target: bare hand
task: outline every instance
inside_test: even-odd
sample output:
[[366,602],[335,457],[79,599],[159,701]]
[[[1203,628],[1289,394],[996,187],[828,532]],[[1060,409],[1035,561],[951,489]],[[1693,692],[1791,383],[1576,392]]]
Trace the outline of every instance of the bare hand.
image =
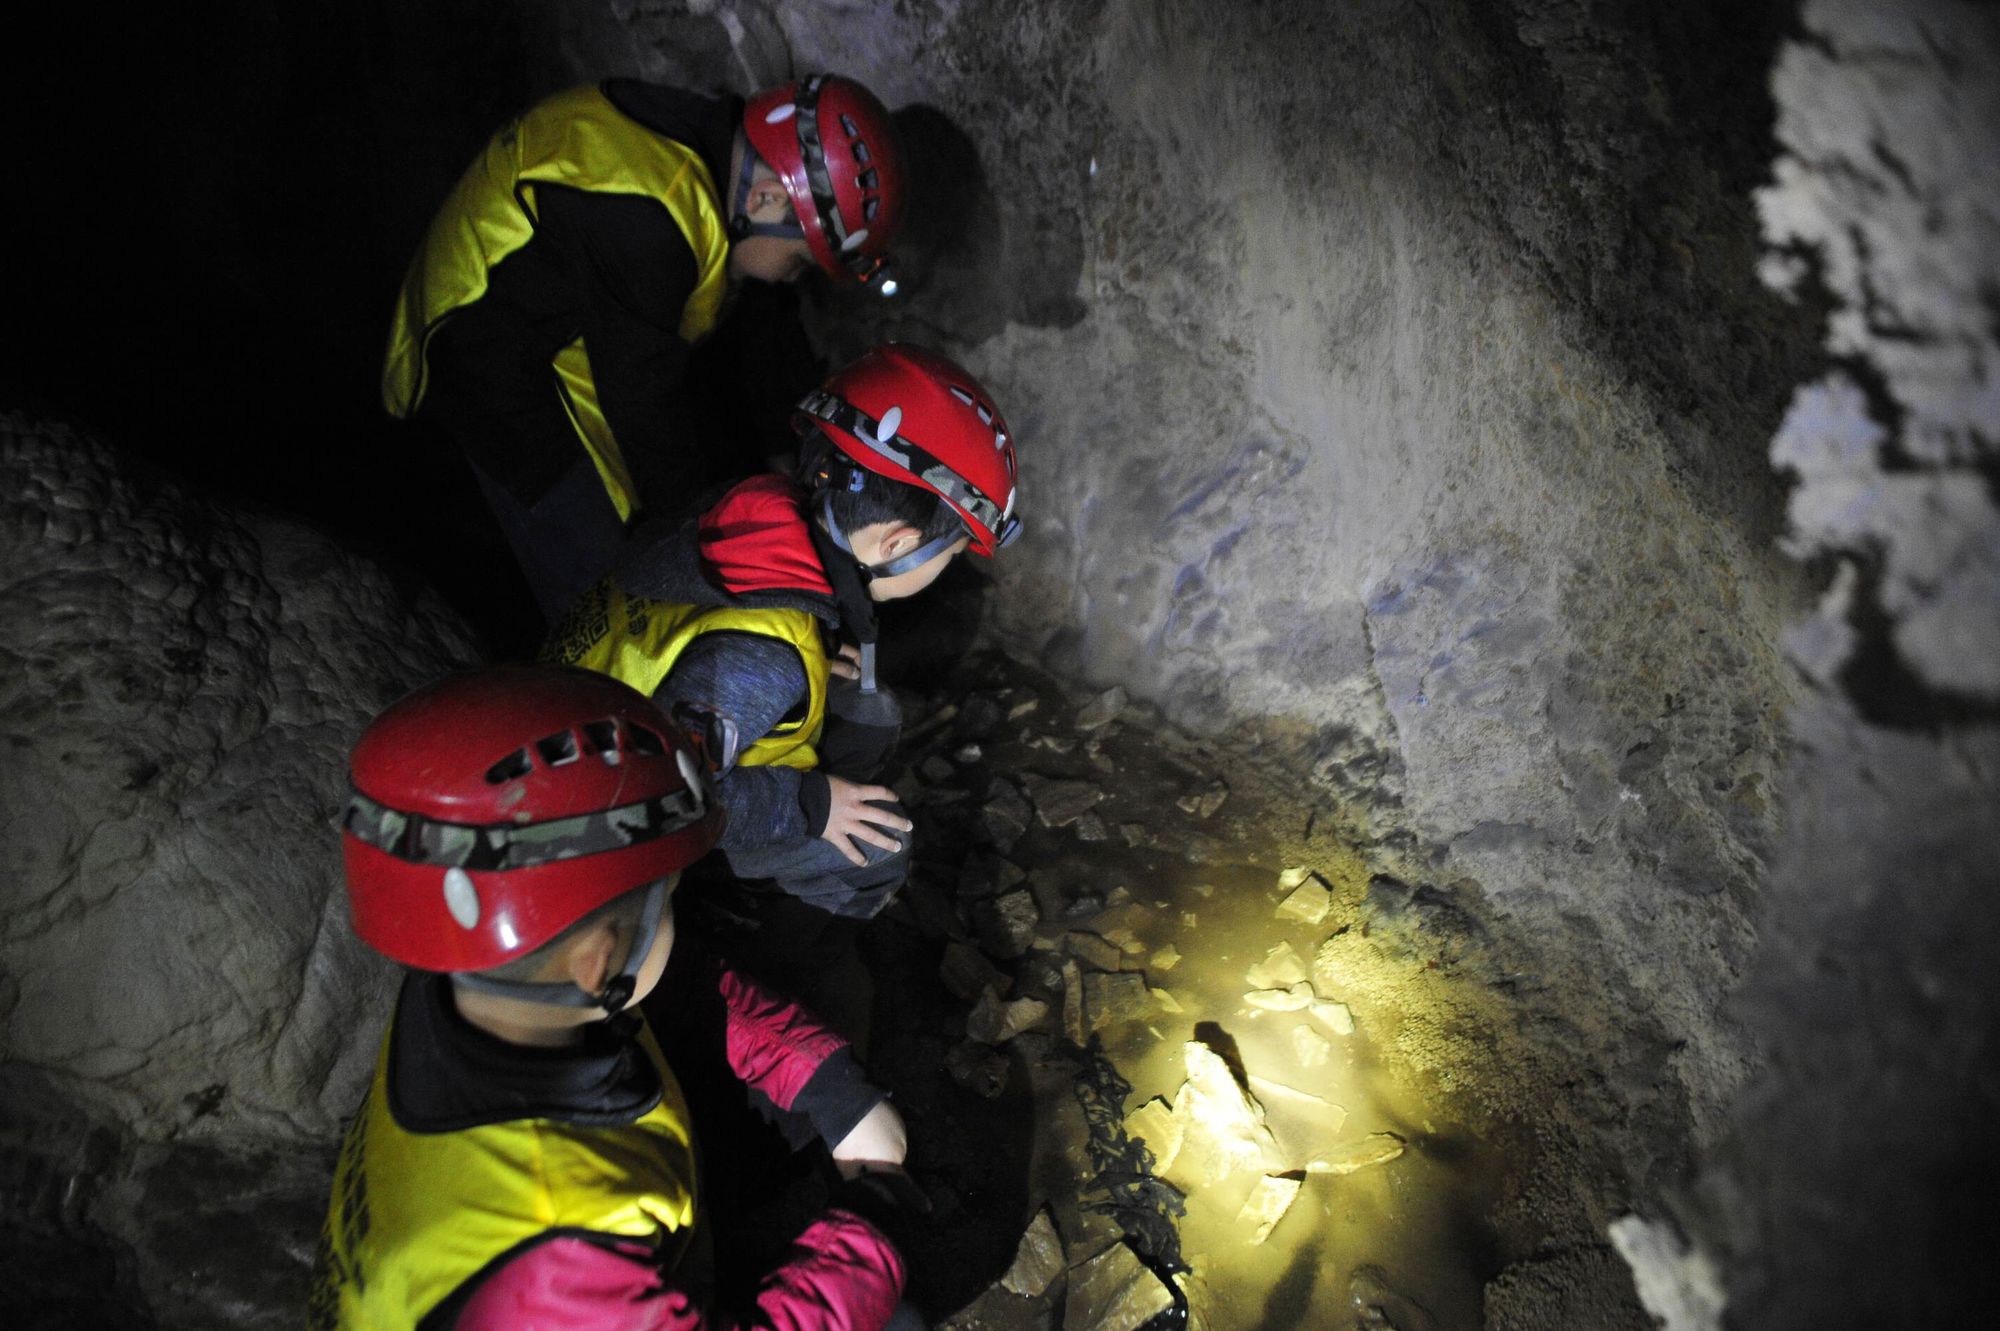
[[828,663],[830,674],[838,678],[857,681],[860,677],[860,651],[857,645],[843,642]]
[[[829,775],[830,804],[822,838],[832,844],[852,863],[858,866],[868,862],[863,844],[891,852],[901,849],[902,843],[895,834],[907,834],[914,828],[911,820],[902,814],[894,790],[884,786],[860,784]],[[877,807],[886,803],[890,808]]]
[[865,1173],[902,1169],[907,1151],[906,1129],[900,1114],[889,1101],[883,1100],[867,1113],[842,1140],[830,1148],[833,1162],[844,1179],[851,1179]]

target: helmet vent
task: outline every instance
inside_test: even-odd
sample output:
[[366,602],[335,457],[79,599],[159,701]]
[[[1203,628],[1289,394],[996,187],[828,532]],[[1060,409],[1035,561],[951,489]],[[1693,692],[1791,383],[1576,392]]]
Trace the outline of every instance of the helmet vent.
[[858,135],[858,128],[852,118],[843,112],[838,118],[844,132],[849,139],[855,139]]
[[526,749],[522,748],[514,751],[490,766],[485,773],[485,781],[491,785],[497,785],[526,776],[532,769],[532,762]]
[[566,730],[537,740],[534,746],[548,766],[561,766],[575,761],[581,756],[575,733]]
[[662,737],[649,728],[635,724],[629,724],[629,747],[633,753],[646,757],[660,757],[666,752],[666,745]]
[[856,178],[857,185],[864,190],[875,190],[878,182],[878,172],[873,168],[869,168],[859,174]]
[[851,145],[855,159],[862,164],[869,163],[871,156],[868,148],[865,143],[857,140]]
[[991,427],[993,420],[993,414],[990,408],[982,403],[976,405],[976,411],[982,423]]
[[873,223],[879,209],[880,201],[878,197],[869,197],[863,203],[863,216],[865,221]]
[[616,765],[622,757],[615,722],[610,720],[587,722],[583,728],[588,747],[599,755],[607,765]]
[[964,389],[954,385],[949,388],[950,393],[962,403],[968,406],[974,405],[974,398]]

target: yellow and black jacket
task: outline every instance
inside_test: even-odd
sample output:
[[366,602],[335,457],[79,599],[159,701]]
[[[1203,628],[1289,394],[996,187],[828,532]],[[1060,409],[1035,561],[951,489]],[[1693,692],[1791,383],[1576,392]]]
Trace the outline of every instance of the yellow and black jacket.
[[[594,1025],[576,1050],[523,1050],[480,1032],[456,1016],[446,977],[417,974],[406,982],[368,1094],[342,1146],[307,1314],[312,1331],[599,1327],[609,1324],[684,1329],[706,1326],[709,1293],[682,1264],[696,1221],[696,1164],[686,1103],[644,1023]],[[795,1005],[721,968],[708,966],[700,978],[713,986],[735,1075],[771,1106],[836,1142],[880,1099],[840,1040]],[[901,1263],[878,1231],[854,1214],[829,1210],[806,1232],[818,1238],[787,1261],[794,1279],[772,1282],[805,1308],[892,1306]]]
[[393,316],[382,380],[384,404],[395,416],[429,412],[458,437],[482,472],[525,504],[533,504],[586,452],[621,518],[631,518],[647,491],[675,490],[699,471],[676,432],[683,413],[677,401],[688,345],[709,333],[724,306],[729,240],[717,186],[726,168],[740,103],[703,99],[629,79],[557,93],[497,132],[443,205],[410,267]]

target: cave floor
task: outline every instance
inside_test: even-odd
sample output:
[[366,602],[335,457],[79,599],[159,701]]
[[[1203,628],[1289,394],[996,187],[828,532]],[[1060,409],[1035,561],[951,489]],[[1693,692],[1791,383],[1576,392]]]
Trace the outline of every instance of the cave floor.
[[951,1328],[1316,1327],[1481,1328],[1483,1285],[1534,1238],[1492,1219],[1534,1166],[1520,1105],[1480,1094],[1473,1065],[1453,1066],[1455,1041],[1482,1043],[1448,941],[1382,926],[1402,884],[1371,874],[1341,830],[1340,811],[1316,806],[1304,788],[1248,775],[1113,694],[1084,696],[999,655],[976,655],[956,676],[952,693],[909,708],[898,789],[919,818],[918,867],[904,896],[864,940],[875,988],[870,1065],[900,1101],[912,1133],[911,1166],[936,1206],[912,1244],[913,1290]]

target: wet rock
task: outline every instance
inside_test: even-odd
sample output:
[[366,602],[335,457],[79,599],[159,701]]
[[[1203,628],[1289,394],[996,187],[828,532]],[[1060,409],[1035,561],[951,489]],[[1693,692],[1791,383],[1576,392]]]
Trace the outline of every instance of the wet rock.
[[1306,1172],[1345,1175],[1400,1158],[1405,1148],[1405,1141],[1395,1133],[1381,1132],[1336,1147],[1324,1156],[1313,1159],[1305,1166]]
[[1149,994],[1156,1006],[1168,1013],[1178,1015],[1185,1013],[1185,1009],[1169,990],[1162,988],[1149,988]]
[[1088,843],[1100,843],[1109,840],[1111,834],[1103,819],[1094,812],[1087,812],[1075,822],[1075,833],[1079,840]]
[[1329,1061],[1332,1049],[1331,1043],[1307,1025],[1301,1024],[1291,1031],[1291,1043],[1294,1057],[1300,1067],[1309,1068],[1323,1066]]
[[1101,971],[1116,971],[1121,968],[1123,953],[1116,945],[1094,933],[1082,931],[1072,931],[1064,935],[1064,946],[1066,951],[1079,960]]
[[1178,807],[1204,820],[1212,817],[1223,805],[1229,794],[1227,786],[1220,781],[1216,781],[1202,791],[1182,796],[1176,802]]
[[968,1018],[966,1035],[973,1040],[992,1045],[1003,1044],[1042,1022],[1048,1016],[1049,1006],[1046,1002],[1031,997],[1004,1001],[995,990],[989,989],[981,997]]
[[1248,1078],[1253,1090],[1278,1102],[1284,1102],[1292,1106],[1292,1117],[1303,1115],[1312,1121],[1313,1143],[1329,1139],[1339,1133],[1346,1123],[1347,1108],[1318,1095],[1254,1073]]
[[1111,1025],[1144,1017],[1151,1007],[1151,997],[1142,975],[1134,972],[1107,973],[1092,971],[1082,975],[1086,1020],[1091,1030],[1102,1030]]
[[1182,958],[1177,948],[1169,942],[1155,951],[1152,955],[1150,963],[1152,967],[1162,971],[1171,971]]
[[1216,889],[1212,883],[1201,882],[1191,886],[1190,891],[1199,898],[1206,899],[1211,898],[1214,894]]
[[1004,958],[1020,957],[1034,939],[1042,918],[1030,892],[1018,890],[978,903],[974,912],[975,927],[982,942],[991,954]]
[[1126,845],[1135,849],[1147,846],[1153,835],[1145,824],[1136,822],[1126,822],[1118,825],[1119,835]]
[[1040,706],[1040,700],[1036,698],[1031,698],[1013,705],[1007,710],[1006,719],[1010,722],[1018,721],[1036,712]]
[[1069,754],[1077,748],[1077,741],[1072,737],[1052,735],[1037,735],[1028,741],[1029,747],[1043,749],[1060,754]]
[[965,1002],[975,1002],[989,990],[1005,995],[1011,991],[1012,980],[991,963],[984,954],[968,944],[954,940],[946,944],[939,970],[940,978],[950,992]]
[[1324,880],[1310,870],[1292,869],[1280,876],[1280,888],[1289,890],[1276,909],[1276,915],[1280,918],[1292,919],[1311,924],[1320,924],[1331,910],[1331,892]]
[[1071,1271],[1063,1319],[1064,1331],[1134,1331],[1173,1306],[1173,1294],[1125,1243],[1119,1243]]
[[1337,1035],[1348,1036],[1353,1034],[1355,1027],[1351,1012],[1346,1004],[1327,1000],[1313,1000],[1309,1010],[1311,1016]]
[[1300,982],[1283,989],[1266,989],[1247,992],[1244,996],[1244,1003],[1260,1010],[1281,1012],[1302,1010],[1311,1006],[1314,1000],[1310,982]]
[[996,779],[989,791],[989,797],[981,809],[982,824],[989,838],[1002,854],[1010,850],[1026,831],[1034,813],[1028,803],[1010,783]]
[[1183,1144],[1184,1126],[1169,1103],[1160,1097],[1154,1097],[1129,1113],[1124,1120],[1124,1128],[1128,1137],[1141,1141],[1151,1155],[1153,1172],[1162,1175],[1171,1167]]
[[952,778],[956,770],[952,763],[941,757],[933,755],[924,759],[918,766],[918,770],[927,781],[942,782]]
[[1063,964],[1062,1024],[1065,1037],[1078,1046],[1085,1045],[1089,1036],[1089,1029],[1086,1021],[1081,969],[1074,960],[1066,960]]
[[985,1098],[996,1098],[1004,1091],[1009,1073],[1009,1061],[1005,1056],[987,1045],[969,1041],[957,1045],[946,1054],[945,1065],[947,1072],[957,1084]]
[[1397,1292],[1389,1283],[1385,1272],[1378,1266],[1365,1265],[1356,1269],[1349,1286],[1349,1303],[1354,1314],[1356,1331],[1436,1331],[1436,1319],[1423,1306]]
[[967,743],[955,750],[952,756],[953,762],[963,765],[975,764],[981,761],[983,756],[983,748],[977,743]]
[[1289,942],[1282,942],[1269,950],[1264,959],[1248,969],[1244,981],[1254,989],[1283,989],[1309,979],[1311,970]]
[[1238,1220],[1253,1227],[1250,1244],[1261,1245],[1287,1211],[1296,1197],[1302,1181],[1294,1177],[1266,1175],[1259,1180],[1239,1212]]
[[1118,717],[1128,704],[1128,696],[1124,688],[1115,686],[1096,697],[1078,712],[1074,725],[1078,731],[1090,731],[1102,728]]
[[[1098,934],[1106,941],[1118,949],[1124,957],[1141,957],[1145,951],[1145,946],[1137,937],[1133,929],[1128,926],[1119,925],[1101,929]],[[1114,897],[1125,889],[1115,889]],[[1112,899],[1107,897],[1107,907],[1111,905]],[[1128,902],[1130,894],[1126,894]]]
[[1213,1185],[1238,1172],[1286,1167],[1266,1121],[1263,1106],[1238,1083],[1225,1060],[1205,1044],[1194,1040],[1183,1045],[1188,1077],[1175,1094],[1173,1113],[1183,1128],[1182,1146],[1167,1177],[1183,1190]]
[[998,1283],[1011,1293],[1032,1298],[1044,1293],[1065,1268],[1065,1256],[1060,1236],[1047,1210],[1043,1209],[1037,1213],[1023,1234],[1013,1261]]
[[1059,828],[1071,825],[1105,797],[1103,790],[1092,782],[1056,779],[1030,774],[1023,779],[1023,785],[1036,815],[1045,827]]

